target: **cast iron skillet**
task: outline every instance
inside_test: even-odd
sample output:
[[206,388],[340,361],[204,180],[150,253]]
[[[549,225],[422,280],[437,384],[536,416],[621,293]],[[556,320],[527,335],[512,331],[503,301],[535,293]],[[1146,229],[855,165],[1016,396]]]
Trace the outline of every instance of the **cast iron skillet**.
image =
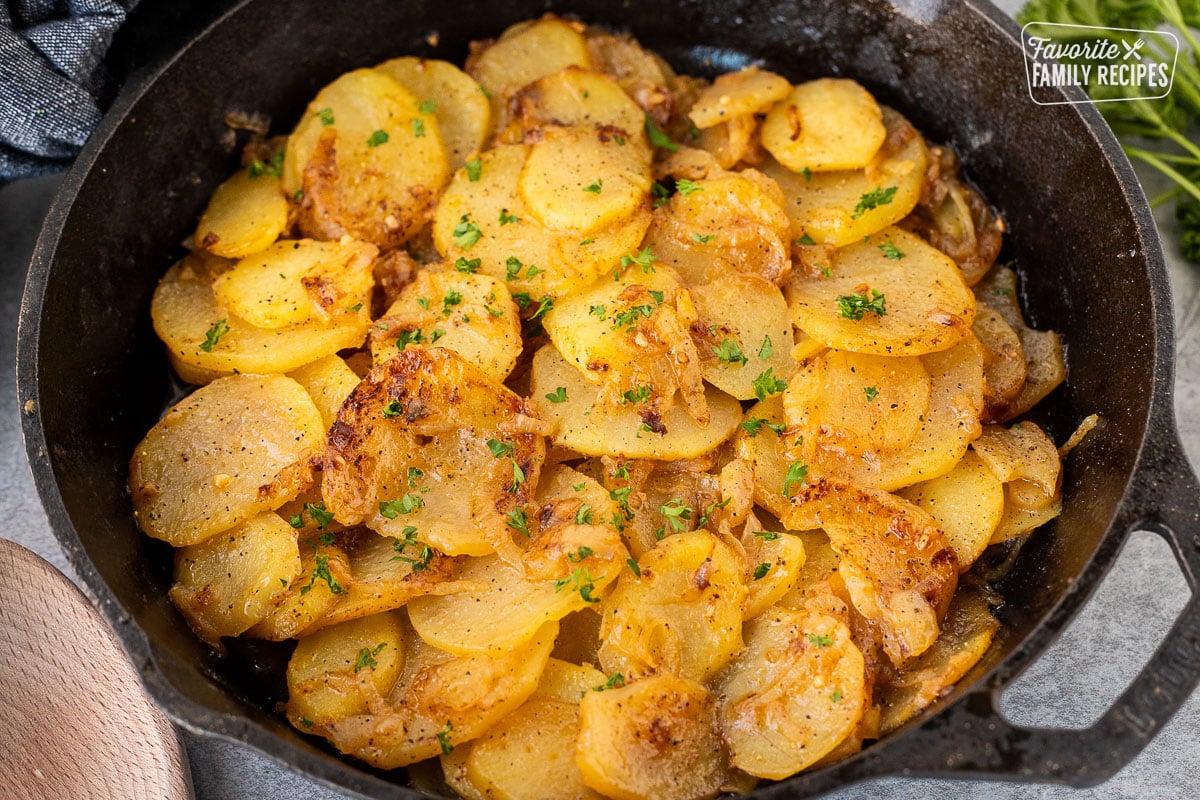
[[[551,9],[632,33],[682,70],[712,73],[757,60],[793,79],[830,74],[852,75],[908,116],[931,140],[951,143],[963,157],[968,172],[1009,222],[1007,253],[1021,273],[1025,305],[1037,325],[1059,329],[1069,347],[1069,383],[1051,397],[1038,416],[1059,442],[1085,414],[1099,413],[1104,425],[1066,460],[1063,515],[1032,538],[1000,585],[1004,631],[982,663],[944,700],[901,730],[847,761],[760,788],[755,797],[804,797],[882,774],[949,775],[1090,785],[1109,777],[1135,756],[1189,695],[1200,675],[1200,488],[1183,455],[1172,414],[1173,328],[1167,276],[1149,210],[1128,163],[1098,114],[1088,105],[1036,106],[1028,99],[1017,29],[983,0],[919,0],[781,4],[768,0],[673,0],[669,2],[421,0],[247,0],[208,29],[152,79],[123,94],[68,175],[47,219],[30,271],[19,324],[18,382],[28,454],[49,519],[72,564],[115,627],[155,700],[189,729],[240,741],[327,784],[377,798],[413,798],[400,773],[376,773],[295,732],[272,710],[281,688],[262,666],[281,654],[242,650],[221,661],[194,638],[168,600],[170,549],[136,531],[125,486],[129,453],[177,390],[149,321],[150,294],[216,184],[232,170],[236,155],[221,146],[226,110],[258,110],[273,116],[276,130],[288,130],[315,91],[343,71],[405,53],[462,61],[468,41],[494,35],[510,23]],[[1132,529],[1156,530],[1170,543],[1194,593],[1168,637],[1130,687],[1091,728],[1068,731],[1018,728],[997,712],[998,693],[1052,642],[1098,584]]]

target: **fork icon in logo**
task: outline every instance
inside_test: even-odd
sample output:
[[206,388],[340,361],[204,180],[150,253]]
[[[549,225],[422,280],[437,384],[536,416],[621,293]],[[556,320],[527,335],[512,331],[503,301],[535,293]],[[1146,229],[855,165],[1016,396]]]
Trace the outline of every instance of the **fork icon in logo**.
[[1139,52],[1141,48],[1145,45],[1144,39],[1139,38],[1136,42],[1132,43],[1125,40],[1120,40],[1125,49],[1123,60],[1135,59],[1141,62],[1142,58]]

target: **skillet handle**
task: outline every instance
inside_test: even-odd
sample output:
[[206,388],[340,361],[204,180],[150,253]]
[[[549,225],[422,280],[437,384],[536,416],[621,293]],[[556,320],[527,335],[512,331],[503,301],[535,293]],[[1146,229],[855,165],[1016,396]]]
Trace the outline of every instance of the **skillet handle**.
[[1016,727],[997,710],[1000,688],[982,688],[970,693],[906,737],[904,774],[1010,779],[1086,787],[1102,783],[1134,759],[1180,708],[1200,681],[1200,483],[1187,461],[1173,423],[1145,448],[1124,519],[1128,530],[1152,530],[1168,541],[1193,594],[1146,665],[1108,710],[1089,728],[1077,730]]

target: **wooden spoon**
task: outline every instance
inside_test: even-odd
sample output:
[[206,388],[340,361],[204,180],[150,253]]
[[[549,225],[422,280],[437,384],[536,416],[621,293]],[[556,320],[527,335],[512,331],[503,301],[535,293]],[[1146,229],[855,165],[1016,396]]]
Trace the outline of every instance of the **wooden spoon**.
[[40,556],[10,541],[0,539],[0,780],[4,797],[19,800],[118,798],[122,800],[187,800],[193,797],[187,761],[175,730],[164,714],[151,704],[132,665],[102,618],[76,586]]

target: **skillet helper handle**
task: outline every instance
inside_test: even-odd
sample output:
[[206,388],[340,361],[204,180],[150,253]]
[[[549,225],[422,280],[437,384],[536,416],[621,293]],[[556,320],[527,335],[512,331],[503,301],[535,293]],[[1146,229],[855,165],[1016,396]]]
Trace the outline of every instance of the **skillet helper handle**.
[[997,706],[1002,688],[975,690],[918,729],[904,754],[910,758],[902,773],[1032,781],[1087,787],[1102,783],[1134,759],[1184,704],[1200,681],[1200,483],[1187,461],[1173,424],[1165,427],[1157,443],[1145,448],[1133,495],[1127,499],[1130,513],[1122,516],[1129,530],[1151,530],[1168,541],[1191,589],[1191,597],[1156,651],[1123,693],[1091,727],[1079,730],[1019,727],[1004,719]]

